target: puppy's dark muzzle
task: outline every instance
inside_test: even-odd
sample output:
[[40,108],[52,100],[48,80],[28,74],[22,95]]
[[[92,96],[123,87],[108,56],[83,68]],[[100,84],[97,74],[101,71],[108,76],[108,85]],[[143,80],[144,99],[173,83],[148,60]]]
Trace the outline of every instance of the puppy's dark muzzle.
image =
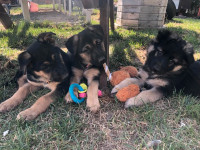
[[159,64],[154,64],[153,69],[154,72],[160,72],[161,68],[161,65]]
[[106,60],[104,56],[103,56],[99,58],[98,59],[99,64],[102,64],[106,62]]

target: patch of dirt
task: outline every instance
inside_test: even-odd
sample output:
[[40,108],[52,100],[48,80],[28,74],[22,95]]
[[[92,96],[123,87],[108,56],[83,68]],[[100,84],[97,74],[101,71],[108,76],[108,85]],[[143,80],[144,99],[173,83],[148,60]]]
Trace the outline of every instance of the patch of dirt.
[[138,58],[136,60],[138,61],[136,61],[139,65],[141,62],[144,66],[144,64],[146,60],[146,50],[142,49],[140,50],[135,50],[135,52],[137,56],[136,58]]
[[65,22],[65,23],[67,22],[71,24],[73,24],[79,22],[80,20],[78,16],[70,16],[67,14],[63,14],[65,13],[57,11],[50,9],[41,9],[37,12],[34,12],[30,13],[31,19],[33,21],[42,21],[40,22],[48,20],[49,21],[58,23]]

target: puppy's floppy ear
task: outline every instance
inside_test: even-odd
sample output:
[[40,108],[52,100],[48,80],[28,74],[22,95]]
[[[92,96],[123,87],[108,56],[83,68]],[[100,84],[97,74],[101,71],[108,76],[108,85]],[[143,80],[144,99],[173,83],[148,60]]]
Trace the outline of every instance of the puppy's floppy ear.
[[37,38],[38,43],[39,42],[46,43],[53,45],[55,45],[55,40],[53,36],[57,35],[56,34],[52,32],[45,32],[40,34],[39,34]]
[[92,25],[94,26],[89,26],[88,29],[93,32],[100,35],[101,36],[105,35],[104,34],[103,29],[100,25]]
[[74,54],[72,55],[76,54],[78,47],[78,39],[79,41],[78,35],[75,35],[71,37],[66,41],[65,45],[70,53]]
[[20,71],[22,71],[24,75],[26,72],[27,65],[31,62],[31,56],[28,52],[24,51],[26,52],[22,52],[20,55],[19,53],[18,60],[20,67]]
[[193,47],[190,43],[186,43],[186,44],[183,48],[183,49],[185,53],[185,58],[187,62],[189,65],[193,63],[194,63],[195,60],[194,59],[193,53],[194,55]]
[[156,40],[160,42],[163,41],[164,41],[169,38],[172,33],[168,30],[164,29],[163,30],[159,30],[158,34],[156,38]]

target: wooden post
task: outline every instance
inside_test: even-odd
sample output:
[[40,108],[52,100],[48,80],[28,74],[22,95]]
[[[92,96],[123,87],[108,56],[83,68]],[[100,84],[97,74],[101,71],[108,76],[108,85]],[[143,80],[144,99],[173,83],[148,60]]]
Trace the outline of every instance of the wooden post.
[[110,19],[111,29],[114,33],[115,28],[114,27],[114,5],[113,0],[110,0]]
[[91,23],[91,11],[93,10],[85,9],[86,15],[86,23]]
[[13,22],[11,20],[9,16],[6,12],[1,3],[0,4],[0,21],[6,29],[11,28],[13,26]]
[[69,0],[69,15],[71,15],[72,9],[72,2],[73,1]]
[[[107,65],[109,66],[109,0],[100,0],[100,25],[102,26],[104,33],[104,42],[106,53],[106,58],[107,56],[106,61]],[[100,80],[100,88],[105,89],[106,89],[107,85],[107,77],[105,71],[102,70],[100,78],[101,82]]]
[[66,4],[66,0],[64,0],[64,12],[66,15],[67,11]]
[[101,0],[100,3],[100,25],[102,26],[104,33],[104,40],[107,57],[107,65],[110,65],[108,64],[109,62],[109,0]]
[[55,0],[53,0],[53,10],[55,10]]
[[61,0],[59,0],[59,11],[61,12],[62,11],[61,8]]
[[23,13],[24,18],[26,21],[30,21],[30,14],[28,6],[28,1],[26,0],[21,0],[21,6]]

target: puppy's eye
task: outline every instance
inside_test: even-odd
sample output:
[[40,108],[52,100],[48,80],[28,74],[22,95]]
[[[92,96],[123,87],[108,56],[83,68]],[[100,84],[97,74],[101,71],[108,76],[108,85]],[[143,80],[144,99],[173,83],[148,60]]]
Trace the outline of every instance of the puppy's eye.
[[42,69],[45,69],[50,67],[50,63],[48,62],[44,62],[40,65]]
[[96,45],[99,46],[101,45],[101,40],[96,40]]
[[161,51],[157,51],[156,54],[156,56],[162,56],[163,54],[163,52]]
[[171,66],[175,64],[175,63],[172,59],[170,60],[169,61],[169,66]]
[[50,65],[50,62],[46,61],[42,63],[44,64],[42,65]]
[[82,50],[82,52],[86,52],[90,50],[90,46],[88,45],[86,45]]

